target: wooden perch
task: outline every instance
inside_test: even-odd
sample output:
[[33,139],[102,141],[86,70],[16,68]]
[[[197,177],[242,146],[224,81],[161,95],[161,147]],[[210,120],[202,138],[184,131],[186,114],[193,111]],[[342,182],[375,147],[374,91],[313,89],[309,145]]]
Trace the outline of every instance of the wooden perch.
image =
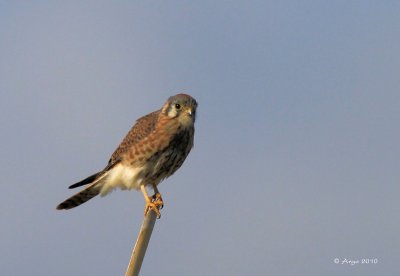
[[150,210],[144,218],[137,240],[133,249],[128,267],[125,276],[138,276],[140,271],[141,266],[150,240],[157,216],[153,210]]

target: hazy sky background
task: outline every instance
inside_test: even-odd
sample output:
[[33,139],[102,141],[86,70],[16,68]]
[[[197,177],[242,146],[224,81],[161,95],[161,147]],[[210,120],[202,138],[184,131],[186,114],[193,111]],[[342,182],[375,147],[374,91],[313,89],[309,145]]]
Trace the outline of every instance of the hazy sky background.
[[[400,275],[399,169],[400,113],[400,2],[391,1],[0,1],[0,102],[2,191],[0,197],[0,263],[2,275],[124,275],[143,216],[144,200],[140,192],[115,192],[104,198],[97,198],[71,211],[56,211],[55,206],[74,192],[67,189],[69,185],[103,168],[116,147],[138,117],[160,108],[169,96],[181,92],[190,93],[199,103],[195,147],[181,169],[159,186],[166,204],[156,225],[142,268],[142,275]],[[334,258],[353,260],[378,259],[378,264],[334,264]]]

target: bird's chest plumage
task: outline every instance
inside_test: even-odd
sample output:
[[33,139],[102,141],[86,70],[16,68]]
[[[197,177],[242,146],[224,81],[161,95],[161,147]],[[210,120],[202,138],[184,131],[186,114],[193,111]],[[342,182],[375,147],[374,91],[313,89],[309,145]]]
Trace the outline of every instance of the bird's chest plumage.
[[124,190],[139,189],[141,185],[148,185],[153,184],[158,185],[164,179],[172,175],[176,170],[180,168],[193,146],[193,140],[194,128],[177,131],[174,135],[161,134],[157,141],[152,141],[153,145],[146,145],[149,141],[140,145],[140,144],[127,155],[122,163],[112,169],[108,177],[108,180],[101,190],[101,195],[105,195],[114,189],[118,187]]
[[152,173],[149,178],[149,182],[158,184],[161,180],[173,174],[183,163],[190,151],[193,145],[193,137],[189,130],[183,130],[178,133],[172,137],[168,146],[159,151],[151,157],[149,158],[148,162],[151,167],[150,170]]
[[135,188],[141,185],[158,184],[165,178],[171,176],[183,163],[193,146],[194,127],[182,128],[179,124],[167,122],[159,125],[154,132],[133,147],[127,154],[123,163],[127,166],[133,168],[139,168],[137,177],[135,178],[137,183],[132,183]]

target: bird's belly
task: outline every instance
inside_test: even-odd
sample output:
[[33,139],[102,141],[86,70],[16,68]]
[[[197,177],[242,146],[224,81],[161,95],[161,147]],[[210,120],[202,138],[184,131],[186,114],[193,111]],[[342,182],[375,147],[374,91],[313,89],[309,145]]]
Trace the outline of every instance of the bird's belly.
[[124,190],[136,189],[140,189],[140,185],[141,185],[143,181],[142,174],[144,167],[133,167],[121,164],[114,167],[109,173],[106,180],[101,188],[100,195],[103,196],[109,193],[113,190],[117,188]]

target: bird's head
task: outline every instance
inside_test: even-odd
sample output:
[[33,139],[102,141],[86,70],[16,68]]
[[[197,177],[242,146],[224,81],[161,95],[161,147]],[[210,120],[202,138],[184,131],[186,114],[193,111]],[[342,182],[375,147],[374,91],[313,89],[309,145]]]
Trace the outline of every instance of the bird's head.
[[178,119],[181,124],[185,127],[191,126],[195,123],[197,103],[195,99],[189,95],[185,94],[176,94],[178,95],[171,96],[164,105],[162,109],[162,113],[163,113],[172,119],[174,118]]

